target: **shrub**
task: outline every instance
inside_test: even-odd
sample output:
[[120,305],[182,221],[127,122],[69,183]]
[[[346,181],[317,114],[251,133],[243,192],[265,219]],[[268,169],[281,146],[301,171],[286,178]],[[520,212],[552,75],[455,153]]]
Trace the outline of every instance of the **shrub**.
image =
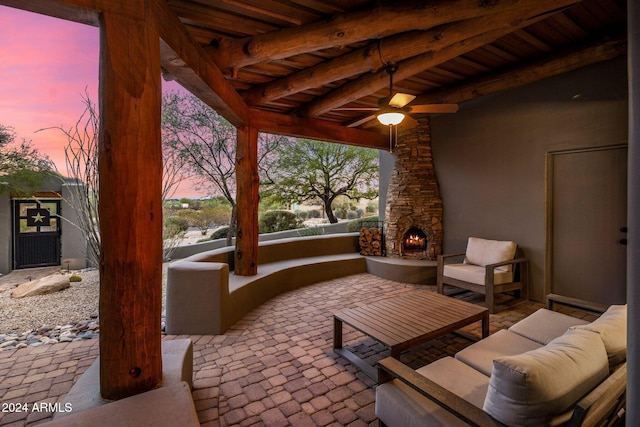
[[209,240],[215,240],[219,239],[228,238],[227,237],[229,233],[229,228],[230,227],[226,226],[225,227],[221,227],[214,231],[211,235]]
[[82,277],[78,275],[74,274],[74,275],[69,276],[69,281],[72,282],[80,282],[82,281]]
[[305,220],[309,217],[309,213],[307,211],[301,210],[297,210],[296,213],[297,217],[304,221]]
[[353,220],[359,218],[359,216],[357,211],[349,211],[348,213],[347,211],[346,219],[351,220]]
[[314,209],[314,210],[309,211],[309,218],[321,218],[322,216],[322,211],[318,209]]
[[300,228],[301,226],[301,222],[294,213],[288,211],[277,210],[264,213],[259,220],[259,233],[269,233]]
[[324,228],[322,227],[315,226],[313,227],[305,227],[298,230],[297,233],[299,237],[322,235],[326,234]]
[[359,231],[363,227],[379,227],[379,216],[371,216],[369,217],[356,219],[351,221],[347,224],[347,232],[355,232]]
[[189,227],[189,221],[185,218],[177,216],[171,216],[165,219],[165,227],[171,230],[175,230],[175,234],[182,232],[186,232]]

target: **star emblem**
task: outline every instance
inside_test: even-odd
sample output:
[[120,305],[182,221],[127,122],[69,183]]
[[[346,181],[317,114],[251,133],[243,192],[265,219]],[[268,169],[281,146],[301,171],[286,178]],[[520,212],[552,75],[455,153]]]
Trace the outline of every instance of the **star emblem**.
[[33,222],[36,223],[42,223],[45,217],[42,215],[41,214],[39,210],[36,215],[32,216]]

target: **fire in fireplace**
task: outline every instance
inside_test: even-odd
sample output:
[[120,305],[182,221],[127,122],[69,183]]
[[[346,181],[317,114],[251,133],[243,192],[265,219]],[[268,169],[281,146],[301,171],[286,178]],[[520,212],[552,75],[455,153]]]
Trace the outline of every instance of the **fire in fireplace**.
[[402,244],[403,254],[410,252],[421,252],[425,250],[427,242],[427,237],[425,233],[420,229],[416,227],[412,227],[404,233],[402,240]]

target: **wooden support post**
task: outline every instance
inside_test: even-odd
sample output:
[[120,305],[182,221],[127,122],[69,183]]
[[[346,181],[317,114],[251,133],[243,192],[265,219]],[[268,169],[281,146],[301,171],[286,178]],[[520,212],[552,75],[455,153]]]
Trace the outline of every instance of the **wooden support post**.
[[161,95],[159,37],[144,21],[104,12],[100,18],[101,62],[100,69],[99,205],[101,244],[100,277],[100,389],[102,397],[108,399],[120,399],[155,388],[162,381],[161,336],[162,258],[162,159],[160,129]]
[[235,274],[244,276],[257,275],[258,239],[258,219],[259,185],[257,153],[258,129],[251,127],[238,128],[237,135],[236,166],[237,204],[237,225],[235,259]]

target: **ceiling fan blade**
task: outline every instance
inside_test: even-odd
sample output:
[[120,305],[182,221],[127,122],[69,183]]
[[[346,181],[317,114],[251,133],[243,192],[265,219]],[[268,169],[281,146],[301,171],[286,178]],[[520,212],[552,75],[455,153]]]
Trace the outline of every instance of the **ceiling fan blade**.
[[409,94],[403,93],[397,93],[389,100],[388,105],[399,108],[403,107],[416,98],[415,96]]
[[380,108],[372,107],[362,107],[348,108],[344,107],[346,108],[335,108],[331,111],[378,111],[379,109]]
[[378,114],[370,114],[372,115],[365,116],[355,120],[346,124],[347,127],[356,127],[368,122],[376,118]]
[[459,108],[457,104],[426,104],[424,105],[420,105],[410,106],[410,112],[415,113],[453,113],[457,112]]
[[405,117],[402,122],[401,126],[406,129],[411,129],[415,128],[418,124],[418,123],[415,119],[408,115],[405,115]]

